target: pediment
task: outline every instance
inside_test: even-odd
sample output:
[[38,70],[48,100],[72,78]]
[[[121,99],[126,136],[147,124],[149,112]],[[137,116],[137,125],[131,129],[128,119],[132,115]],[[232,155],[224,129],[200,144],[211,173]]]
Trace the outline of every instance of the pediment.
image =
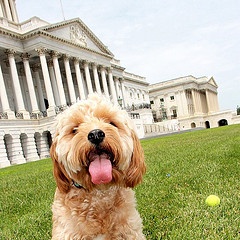
[[43,30],[54,36],[71,42],[76,45],[79,45],[79,47],[83,47],[91,49],[95,51],[99,52],[113,56],[113,55],[108,49],[97,37],[80,19],[72,19],[74,20],[65,21],[58,23],[49,25],[49,26],[42,28],[42,30]]
[[214,87],[218,87],[213,77],[210,77],[208,81],[208,83],[214,86]]

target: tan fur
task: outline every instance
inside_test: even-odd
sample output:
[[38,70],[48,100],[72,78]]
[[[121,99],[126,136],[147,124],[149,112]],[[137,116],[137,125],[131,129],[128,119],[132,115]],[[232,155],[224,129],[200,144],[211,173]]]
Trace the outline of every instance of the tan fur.
[[[52,208],[53,214],[53,222],[52,239],[57,240],[78,240],[85,239],[89,240],[100,239],[109,240],[134,239],[141,240],[145,238],[142,232],[142,221],[136,209],[134,193],[131,189],[140,183],[146,170],[142,148],[134,130],[131,120],[126,112],[113,105],[103,97],[93,93],[86,101],[81,101],[75,104],[58,116],[56,124],[56,132],[51,149],[51,157],[53,161],[54,171],[53,171],[57,186],[54,201]],[[104,140],[100,145],[101,149],[108,152],[112,156],[112,179],[110,183],[97,185],[93,184],[88,170],[89,164],[89,153],[95,149],[95,145],[89,142],[88,137],[88,133],[94,129],[101,129],[105,134]],[[80,189],[74,186],[72,182],[73,180],[84,188]],[[74,128],[76,132],[72,132]]]

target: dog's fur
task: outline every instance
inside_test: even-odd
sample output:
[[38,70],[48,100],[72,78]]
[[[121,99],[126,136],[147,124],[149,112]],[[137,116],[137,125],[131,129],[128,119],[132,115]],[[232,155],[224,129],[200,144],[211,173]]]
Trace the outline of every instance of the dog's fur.
[[[146,170],[142,148],[134,130],[133,124],[125,111],[121,110],[104,97],[94,94],[86,100],[80,101],[73,105],[57,117],[55,136],[51,148],[51,157],[53,161],[54,169],[54,175],[57,185],[54,201],[52,208],[53,214],[53,222],[52,239],[57,240],[69,239],[76,240],[84,239],[91,240],[95,239],[114,240],[126,239],[137,240],[141,240],[145,238],[142,232],[142,221],[135,207],[135,200],[134,193],[131,189],[142,181],[142,177]],[[89,166],[92,160],[91,154],[106,154],[111,161],[112,167],[112,180],[104,184],[94,184],[89,173]],[[105,134],[104,140],[98,145],[91,143],[88,139],[88,133],[95,129],[101,129]],[[73,184],[73,181],[81,186],[80,188]]]

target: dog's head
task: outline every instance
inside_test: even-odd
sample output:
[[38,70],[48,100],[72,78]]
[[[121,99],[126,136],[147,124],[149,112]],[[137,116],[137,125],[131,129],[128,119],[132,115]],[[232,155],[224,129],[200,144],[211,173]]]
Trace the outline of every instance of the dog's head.
[[142,177],[146,170],[143,151],[139,141],[133,128],[133,124],[125,111],[121,110],[105,98],[96,94],[92,94],[86,101],[81,101],[73,105],[57,117],[56,130],[52,146],[50,151],[54,166],[54,174],[59,190],[63,192],[68,192],[72,186],[73,181],[90,191],[96,188],[105,188],[112,185],[118,185],[132,188],[142,181]]

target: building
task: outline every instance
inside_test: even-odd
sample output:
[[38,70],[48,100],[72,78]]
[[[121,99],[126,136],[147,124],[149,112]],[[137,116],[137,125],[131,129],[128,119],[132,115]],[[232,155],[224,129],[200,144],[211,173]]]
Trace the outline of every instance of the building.
[[113,54],[79,18],[52,24],[35,17],[19,24],[15,0],[5,0],[0,3],[0,140],[0,167],[32,161],[49,157],[49,148],[53,131],[52,124],[56,115],[79,99],[86,99],[87,95],[93,92],[103,93],[112,99],[115,103],[128,110],[135,123],[139,135],[143,137],[143,123],[152,123],[152,115],[149,102],[148,85],[145,78],[125,71],[125,68],[121,66],[120,61],[115,59]]
[[167,122],[175,125],[174,130],[179,129],[188,129],[198,127],[208,128],[221,126],[236,123],[240,120],[236,119],[236,114],[231,111],[220,111],[219,108],[217,88],[218,87],[213,77],[202,77],[198,78],[191,76],[182,77],[154,84],[149,86],[150,101],[153,112],[153,117],[155,122]]

